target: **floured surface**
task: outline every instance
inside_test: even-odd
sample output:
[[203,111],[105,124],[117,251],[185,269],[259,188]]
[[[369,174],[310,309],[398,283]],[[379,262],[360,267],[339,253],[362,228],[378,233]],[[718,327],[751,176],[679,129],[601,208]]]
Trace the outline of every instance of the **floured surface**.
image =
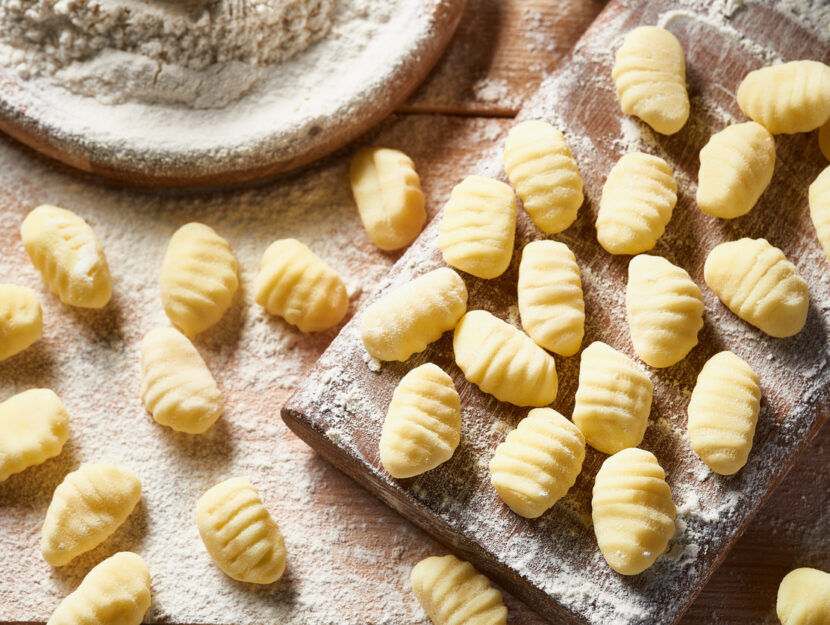
[[[663,157],[674,167],[680,198],[666,232],[654,250],[687,270],[703,289],[706,312],[700,342],[687,359],[670,369],[648,371],[655,385],[654,404],[643,447],[654,452],[666,470],[678,512],[677,532],[667,552],[648,572],[631,579],[616,575],[605,565],[590,528],[590,487],[603,456],[589,449],[584,471],[572,493],[537,521],[522,520],[503,506],[490,486],[487,464],[495,447],[527,411],[503,405],[468,384],[453,362],[449,335],[410,361],[368,368],[354,319],[334,341],[299,394],[287,405],[286,419],[310,442],[383,499],[502,579],[505,585],[550,618],[592,624],[672,623],[694,598],[728,548],[830,411],[828,332],[830,328],[830,288],[827,265],[807,213],[807,187],[824,166],[814,134],[776,137],[778,160],[772,184],[750,215],[726,223],[702,214],[694,203],[699,151],[711,135],[733,121],[743,121],[733,93],[745,73],[775,59],[830,58],[820,38],[762,5],[738,3],[613,2],[591,27],[561,71],[543,83],[539,93],[521,113],[522,118],[545,117],[564,130],[585,180],[586,202],[576,223],[559,238],[572,248],[582,269],[587,321],[584,346],[601,339],[633,356],[626,323],[623,298],[628,257],[611,257],[599,249],[593,224],[604,178],[619,155],[637,148]],[[765,237],[794,261],[810,286],[811,306],[806,327],[792,339],[774,340],[734,317],[703,284],[705,254],[719,242],[744,236]],[[462,397],[463,442],[450,462],[424,476],[395,483],[381,470],[377,450],[380,428],[393,388],[405,372],[427,360],[438,363],[453,377]],[[685,434],[686,405],[697,374],[708,356],[728,348],[749,362],[760,377],[764,397],[752,453],[746,467],[731,479],[713,475],[692,452]],[[663,138],[619,112],[610,75],[613,54],[623,34],[640,23],[665,25],[680,39],[686,53],[693,116],[682,132]],[[466,277],[471,308],[482,308],[518,324],[515,289],[519,254],[505,275],[491,282]],[[443,264],[435,246],[438,222],[434,222],[379,287],[395,286]],[[567,415],[572,412],[579,358],[556,358],[561,387],[554,407]],[[478,166],[477,172],[503,178],[498,148]],[[516,250],[539,235],[522,212],[517,233]]]

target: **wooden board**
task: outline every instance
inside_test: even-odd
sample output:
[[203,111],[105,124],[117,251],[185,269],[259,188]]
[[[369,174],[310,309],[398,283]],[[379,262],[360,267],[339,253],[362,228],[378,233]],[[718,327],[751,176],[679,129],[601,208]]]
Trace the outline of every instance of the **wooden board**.
[[[585,179],[587,199],[578,222],[560,238],[574,249],[583,271],[588,319],[585,344],[601,339],[633,355],[621,306],[628,258],[610,257],[596,245],[593,223],[604,177],[620,154],[638,147],[666,158],[674,166],[680,189],[679,202],[666,234],[654,250],[687,269],[701,285],[704,256],[716,243],[744,236],[765,237],[794,260],[810,284],[812,303],[806,329],[789,340],[773,340],[732,316],[705,288],[706,322],[699,345],[685,361],[667,370],[649,370],[656,387],[652,421],[642,445],[656,454],[667,471],[679,510],[679,530],[667,554],[645,575],[625,579],[609,570],[599,555],[590,525],[590,485],[603,456],[590,451],[583,474],[571,494],[536,522],[520,519],[504,507],[489,486],[486,465],[495,446],[526,412],[498,403],[468,384],[453,363],[449,336],[406,363],[384,364],[379,374],[368,369],[356,330],[359,316],[347,325],[282,412],[287,424],[326,458],[453,550],[470,560],[555,623],[675,623],[828,415],[828,406],[827,312],[830,299],[825,262],[806,211],[806,188],[823,166],[814,134],[777,138],[778,160],[774,181],[750,216],[726,223],[703,215],[694,204],[697,154],[711,134],[742,117],[734,101],[734,91],[744,73],[778,57],[828,59],[828,48],[808,31],[763,6],[749,5],[726,18],[713,9],[679,9],[672,3],[613,2],[590,28],[560,72],[544,82],[537,96],[523,109],[521,117],[548,117],[565,131]],[[461,394],[465,426],[461,447],[449,463],[419,478],[395,482],[380,469],[377,448],[380,426],[394,386],[405,372],[425,361],[434,361],[451,373]],[[729,348],[750,362],[761,378],[764,398],[753,454],[747,466],[734,479],[711,475],[689,449],[684,433],[686,404],[697,373],[707,357]],[[693,117],[682,132],[663,138],[619,114],[610,77],[613,50],[622,34],[639,24],[662,23],[676,34],[686,50]],[[466,276],[471,308],[485,308],[515,323],[515,289],[518,253],[506,275],[489,283]],[[435,243],[438,222],[433,222],[380,285],[378,294],[442,264]],[[558,359],[561,391],[553,407],[570,415],[579,359]],[[516,248],[540,235],[521,215]],[[483,160],[477,171],[498,176],[500,167],[498,150]]]

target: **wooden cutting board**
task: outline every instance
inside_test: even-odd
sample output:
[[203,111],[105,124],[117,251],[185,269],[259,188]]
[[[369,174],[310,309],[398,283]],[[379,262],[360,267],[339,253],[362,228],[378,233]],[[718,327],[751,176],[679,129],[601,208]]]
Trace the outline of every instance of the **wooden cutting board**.
[[[664,157],[673,166],[679,187],[678,203],[666,233],[653,251],[684,267],[702,287],[707,312],[699,344],[683,362],[664,370],[647,369],[655,386],[651,420],[642,446],[655,453],[666,472],[678,510],[678,530],[666,552],[649,571],[635,577],[618,576],[605,564],[597,547],[590,521],[590,489],[604,455],[589,449],[582,474],[569,495],[538,520],[521,519],[502,504],[490,485],[487,465],[495,447],[527,412],[499,402],[467,382],[453,361],[450,334],[406,362],[371,366],[358,336],[359,314],[340,333],[281,413],[287,425],[333,464],[554,622],[581,624],[675,624],[830,412],[828,345],[830,298],[826,259],[820,249],[807,210],[807,187],[826,164],[818,149],[815,134],[776,137],[777,161],[773,182],[750,215],[726,222],[704,215],[694,203],[699,151],[711,135],[731,122],[744,120],[733,95],[745,73],[778,58],[830,60],[830,49],[805,26],[762,5],[746,5],[725,16],[722,7],[638,0],[610,3],[579,42],[570,57],[523,108],[520,118],[547,118],[564,131],[583,173],[586,200],[576,223],[558,238],[571,246],[581,267],[587,314],[584,346],[602,339],[633,357],[623,303],[628,257],[611,257],[597,245],[594,223],[604,177],[621,154],[638,149]],[[704,257],[715,244],[745,236],[766,238],[794,261],[810,285],[811,305],[805,329],[790,339],[772,339],[733,316],[703,284]],[[381,468],[377,446],[381,427],[394,386],[407,371],[429,360],[449,371],[462,397],[463,439],[452,460],[435,470],[410,480],[393,480]],[[685,431],[687,400],[703,363],[715,353],[728,348],[749,362],[760,377],[764,399],[749,464],[733,478],[713,475],[691,451]],[[661,24],[677,35],[686,53],[692,117],[682,131],[672,137],[657,136],[638,121],[620,115],[610,75],[614,52],[623,34],[641,24]],[[471,309],[483,308],[516,324],[517,254],[506,274],[489,282],[465,275]],[[378,287],[369,304],[387,291],[443,264],[436,244],[438,221],[434,220]],[[579,358],[556,358],[561,387],[553,407],[568,416],[572,412]],[[458,181],[473,172],[502,178],[499,146],[492,146],[474,171],[458,171]],[[520,210],[515,250],[541,235]]]

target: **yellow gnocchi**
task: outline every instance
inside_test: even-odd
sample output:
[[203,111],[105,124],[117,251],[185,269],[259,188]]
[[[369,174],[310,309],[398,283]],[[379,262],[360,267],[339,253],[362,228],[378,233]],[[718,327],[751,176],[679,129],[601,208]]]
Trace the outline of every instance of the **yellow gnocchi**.
[[754,121],[729,126],[712,136],[700,153],[700,167],[696,197],[698,204],[703,211],[716,217],[730,219],[745,215],[752,209],[772,179],[775,162],[775,144],[773,136],[762,126]]
[[553,357],[538,346],[526,335],[511,325],[482,310],[475,310],[466,314],[456,326],[453,339],[453,346],[456,363],[470,382],[500,400],[520,406],[545,406],[554,401],[558,388],[558,380]]
[[283,537],[279,527],[263,504],[257,492],[246,478],[230,478],[211,488],[199,499],[196,512],[198,529],[208,553],[220,569],[228,576],[238,581],[261,584],[269,584],[278,580],[283,574],[286,564],[286,552]]
[[792,571],[783,578],[778,590],[776,608],[777,615],[782,625],[830,625],[830,573],[811,568],[800,568]]
[[748,364],[732,352],[724,351],[713,356],[706,362],[697,379],[688,408],[688,432],[692,448],[705,464],[718,474],[733,475],[745,465],[751,449],[759,411],[761,394],[759,378]]
[[606,251],[612,254],[638,254],[651,249],[662,235],[670,219],[677,200],[677,185],[671,168],[662,158],[642,153],[637,152],[624,155],[611,170],[603,187],[596,224],[598,241]]
[[150,575],[148,567],[141,557],[132,552],[119,552],[98,564],[88,573],[77,589],[62,600],[48,621],[46,625],[140,625],[151,603]]
[[629,263],[625,301],[629,328],[634,349],[638,356],[650,366],[658,368],[671,366],[682,360],[698,342],[697,335],[703,324],[703,313],[704,307],[700,290],[686,271],[661,257],[643,254],[635,257]]
[[641,26],[627,33],[617,53],[612,73],[622,110],[625,114],[637,116],[659,133],[670,135],[679,131],[688,120],[690,108],[686,85],[684,52],[680,43],[672,33],[662,28],[651,26]]
[[739,85],[737,92],[737,101],[740,108],[747,117],[760,124],[773,134],[790,134],[810,131],[823,125],[830,117],[830,67],[820,62],[809,60],[799,60],[763,68],[750,72]]
[[207,225],[193,222],[182,226],[172,236],[163,261],[160,284],[163,307],[171,322],[189,336],[202,332],[218,322],[230,306],[238,287],[237,264],[228,243]]
[[671,491],[665,480],[665,473],[653,453],[637,448],[629,448],[616,453],[605,460],[596,476],[592,497],[592,518],[599,547],[606,561],[613,570],[624,575],[636,575],[649,568],[665,550],[675,531],[676,509],[671,497]]
[[145,406],[156,421],[177,431],[195,434],[202,433],[212,426],[222,413],[223,405],[221,394],[207,366],[192,343],[183,335],[173,328],[156,328],[145,335],[141,348],[141,397]]
[[0,404],[0,482],[6,480],[9,476],[41,463],[60,454],[69,434],[69,417],[61,399],[50,389],[31,389],[13,396]]
[[435,556],[424,559],[414,566],[410,576],[413,592],[427,615],[435,625],[506,625],[507,609],[504,605],[501,593],[492,587],[488,578],[477,572],[471,564],[451,555],[441,557]]
[[468,293],[463,280],[456,272],[448,268],[441,268],[423,275],[393,290],[368,307],[361,318],[360,333],[365,348],[372,357],[386,361],[393,360],[402,361],[407,359],[413,354],[424,350],[427,345],[440,338],[443,333],[454,328],[466,310]]
[[283,239],[272,243],[263,255],[259,272],[254,281],[254,300],[266,309],[269,314],[280,316],[303,332],[323,331],[339,324],[347,312],[349,301],[345,286],[337,272],[300,242],[294,239]]
[[451,266],[480,278],[489,279],[500,275],[508,268],[512,255],[515,235],[516,201],[512,188],[503,182],[479,176],[470,176],[453,188],[450,198],[444,207],[439,229],[438,244],[444,259]]
[[43,326],[41,305],[37,296],[33,290],[26,287],[13,284],[0,284],[0,361],[7,359],[25,350],[40,338]]
[[528,414],[497,448],[489,464],[492,484],[502,500],[516,513],[526,518],[537,518],[563,497],[574,484],[580,472],[585,454],[585,438],[581,431],[561,414],[550,408],[537,408],[531,410]]
[[578,210],[583,202],[583,182],[576,162],[561,132],[549,124],[540,120],[524,121],[512,128],[506,141],[503,158],[506,173],[522,201],[525,208],[535,225],[548,235],[563,231],[575,221]]
[[42,205],[30,212],[22,223],[21,232],[23,244],[35,268],[39,270],[48,286],[65,304],[87,308],[103,308],[111,299],[111,281],[107,261],[92,229],[82,218],[70,211],[54,206]]
[[396,250],[409,245],[418,235],[426,220],[425,201],[413,161],[401,151],[387,148],[367,147],[357,152],[351,161],[350,176],[352,192],[363,224],[369,237],[376,246],[383,250]]
[[53,566],[63,566],[79,555],[89,551],[105,541],[130,515],[141,497],[141,482],[132,472],[112,464],[82,464],[79,469],[68,474],[55,491],[47,511],[42,530],[41,551],[45,560]]
[[830,167],[826,167],[822,172],[809,187],[809,204],[810,216],[814,226],[820,243],[829,261],[830,259]]
[[522,326],[535,343],[548,350],[564,356],[572,356],[579,350],[584,333],[585,309],[579,268],[574,255],[564,243],[547,240],[530,242],[523,250],[519,269],[518,286],[518,305]]
[[818,138],[819,148],[826,160],[830,160],[830,119],[820,127]]
[[578,384],[572,418],[575,425],[581,430],[590,446],[606,454],[614,454],[625,448],[636,447],[642,441],[647,425],[652,401],[653,385],[646,373],[624,354],[601,342],[595,342],[582,351]]
[[449,375],[435,364],[427,363],[412,370],[403,377],[395,389],[382,429],[379,447],[381,462],[388,473],[396,478],[406,478],[419,475],[434,468],[450,459],[459,443],[461,432],[460,398]]
[[809,303],[808,287],[796,268],[785,256],[783,252],[763,239],[744,239],[720,244],[711,250],[704,265],[704,278],[708,286],[733,313],[771,336],[781,338],[795,335],[802,329],[806,321]]

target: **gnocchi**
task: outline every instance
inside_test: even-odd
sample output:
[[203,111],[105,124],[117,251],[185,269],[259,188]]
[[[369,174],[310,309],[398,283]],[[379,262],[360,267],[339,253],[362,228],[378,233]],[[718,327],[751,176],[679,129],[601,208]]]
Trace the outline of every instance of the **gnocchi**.
[[572,356],[579,350],[584,333],[585,310],[580,273],[574,254],[564,243],[547,240],[533,241],[524,247],[519,268],[518,285],[518,305],[522,326],[529,336],[541,347],[563,356]]
[[218,322],[230,306],[239,284],[237,273],[237,263],[226,240],[221,237],[209,226],[199,223],[188,223],[177,230],[171,238],[162,266],[160,284],[163,307],[171,322],[189,336],[203,332]]
[[736,96],[739,107],[746,116],[765,127],[772,134],[790,134],[810,131],[823,125],[830,116],[830,67],[817,61],[799,60],[763,68],[750,72],[739,85]]
[[769,335],[781,338],[795,335],[803,328],[807,317],[809,301],[808,287],[796,268],[785,256],[783,252],[763,239],[744,239],[720,244],[711,250],[704,265],[704,278],[707,284],[727,307],[740,318],[757,327]]
[[124,522],[134,509],[141,496],[141,482],[132,472],[112,464],[82,464],[79,469],[68,474],[55,491],[47,511],[42,530],[41,551],[45,560],[53,566],[63,566],[79,555],[92,549],[102,543]]
[[504,165],[508,178],[516,190],[534,224],[546,234],[555,234],[568,228],[576,219],[578,210],[583,202],[583,184],[577,164],[561,132],[546,122],[539,120],[521,122],[510,130],[504,150]]
[[606,454],[613,454],[630,447],[636,447],[641,442],[646,429],[652,401],[653,385],[648,376],[628,356],[601,342],[595,342],[582,351],[577,391],[572,418],[575,425],[581,430],[590,446]]
[[26,287],[13,284],[0,284],[0,361],[5,360],[25,350],[41,337],[43,327],[41,306],[38,297],[33,290]]
[[810,216],[814,226],[820,243],[829,261],[830,259],[830,167],[826,167],[822,172],[809,187],[809,204]]
[[752,209],[772,179],[775,162],[775,143],[772,135],[762,126],[754,121],[729,126],[712,136],[700,153],[700,166],[696,198],[699,206],[705,212],[718,218],[731,219],[745,215]]
[[659,133],[670,135],[679,131],[688,120],[690,108],[686,85],[684,52],[680,43],[672,33],[662,28],[651,26],[641,26],[627,33],[617,53],[612,73],[622,110],[625,114],[637,116]]
[[830,574],[820,570],[811,568],[800,568],[790,572],[783,578],[778,590],[776,608],[777,615],[782,625],[830,625]]
[[526,518],[537,518],[563,497],[574,484],[580,472],[585,454],[585,439],[581,431],[561,414],[550,408],[537,408],[531,410],[528,414],[497,448],[489,464],[492,484],[502,500],[516,513]]
[[671,218],[677,199],[677,186],[670,166],[662,158],[642,153],[636,152],[624,155],[611,170],[603,187],[596,224],[598,241],[606,251],[612,254],[638,254],[653,248]]
[[460,270],[480,278],[488,279],[498,277],[508,268],[512,255],[515,235],[516,201],[512,188],[503,182],[479,176],[470,176],[453,188],[450,198],[444,207],[439,227],[438,246],[446,263]]
[[142,622],[151,602],[150,575],[148,567],[141,557],[132,552],[119,552],[96,565],[86,576],[77,589],[62,600],[48,621],[46,625],[138,625]]
[[414,566],[410,576],[413,592],[424,610],[434,625],[506,625],[507,609],[504,605],[501,593],[492,587],[488,578],[477,572],[471,564],[451,555],[441,557],[435,556],[424,559]]
[[745,465],[751,449],[759,411],[761,394],[759,378],[748,364],[732,352],[724,351],[713,356],[706,362],[697,379],[688,408],[688,432],[692,448],[705,464],[718,474],[733,475]]
[[21,234],[24,247],[33,264],[40,272],[51,291],[57,295],[64,304],[87,308],[103,308],[111,299],[111,281],[107,261],[92,229],[82,218],[68,210],[53,206],[43,205],[32,210],[22,223]]
[[198,501],[196,514],[199,533],[210,556],[225,574],[238,581],[261,584],[272,584],[281,577],[286,567],[286,553],[283,536],[277,524],[264,506],[257,492],[246,478],[230,478],[211,488]]
[[413,161],[401,151],[386,148],[368,147],[357,152],[351,161],[350,174],[351,187],[361,220],[369,237],[376,246],[383,250],[396,250],[409,245],[417,236],[426,221],[425,200]]
[[60,454],[69,434],[69,417],[65,408],[59,397],[50,389],[31,389],[13,396],[0,404],[0,482],[6,480],[9,476],[41,463]]
[[223,407],[222,397],[214,379],[197,350],[187,338],[173,328],[156,328],[144,336],[141,348],[141,397],[145,406],[157,422],[178,431],[193,434],[203,433],[212,426],[222,413]]
[[633,347],[638,356],[647,364],[656,368],[668,367],[682,360],[698,342],[697,334],[703,325],[704,307],[700,290],[686,271],[661,257],[642,254],[631,259],[628,269],[628,281],[625,294],[625,303]]
[[449,375],[435,364],[427,363],[412,370],[403,377],[395,389],[383,426],[379,446],[381,462],[388,473],[396,478],[406,478],[419,475],[434,468],[450,459],[459,443],[461,432],[460,398]]
[[263,255],[259,272],[254,281],[254,300],[266,309],[269,314],[280,316],[303,332],[323,331],[339,324],[347,312],[349,301],[345,286],[337,272],[300,242],[294,239],[282,239],[271,244]]
[[443,333],[454,328],[466,310],[468,293],[463,280],[453,269],[441,268],[418,277],[406,284],[393,290],[371,305],[363,313],[360,324],[360,334],[366,350],[372,357],[386,361],[393,360],[402,361],[425,349],[427,345],[440,338]]
[[819,148],[826,160],[830,160],[830,119],[820,127],[818,138]]

